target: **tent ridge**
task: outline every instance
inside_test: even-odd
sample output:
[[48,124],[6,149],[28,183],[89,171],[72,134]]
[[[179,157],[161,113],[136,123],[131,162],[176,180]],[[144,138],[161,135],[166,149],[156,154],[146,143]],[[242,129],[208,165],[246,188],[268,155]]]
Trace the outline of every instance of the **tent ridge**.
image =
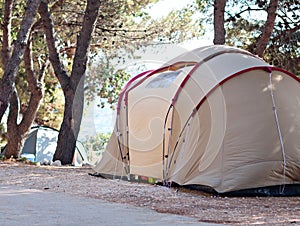
[[191,62],[182,61],[169,65],[165,66],[158,69],[152,71],[148,74],[136,84],[132,87],[128,89],[128,90],[125,94],[125,95],[129,95],[128,94],[131,90],[135,88],[141,84],[147,79],[153,75],[159,73],[163,72],[167,70],[170,70],[175,71],[181,68],[186,66],[187,65],[193,65],[197,63],[195,62]]
[[175,105],[175,101],[176,102],[179,95],[182,89],[186,83],[191,77],[191,76],[193,73],[193,72],[197,70],[201,64],[199,63],[197,63],[190,71],[183,80],[179,86],[173,98],[172,99],[172,103],[170,104]]
[[272,71],[278,71],[283,72],[287,74],[291,77],[295,79],[296,81],[300,82],[300,78],[299,78],[293,74],[292,73],[288,73],[283,69],[278,68],[274,67],[266,66],[254,66],[240,71],[233,74],[227,77],[221,81],[219,82],[207,92],[204,97],[200,100],[195,109],[198,110],[203,103],[207,97],[209,95],[218,87],[226,82],[231,79],[235,77],[250,71],[255,70],[264,70],[268,72],[269,72],[270,68],[272,68]]
[[191,78],[191,74],[196,70],[203,64],[211,60],[216,57],[224,54],[233,53],[237,53],[251,56],[263,61],[262,59],[255,55],[249,52],[244,51],[237,49],[226,49],[228,50],[223,50],[212,54],[199,61],[187,75],[181,83],[176,92],[172,100],[172,104],[174,105],[182,89],[185,85],[187,81]]

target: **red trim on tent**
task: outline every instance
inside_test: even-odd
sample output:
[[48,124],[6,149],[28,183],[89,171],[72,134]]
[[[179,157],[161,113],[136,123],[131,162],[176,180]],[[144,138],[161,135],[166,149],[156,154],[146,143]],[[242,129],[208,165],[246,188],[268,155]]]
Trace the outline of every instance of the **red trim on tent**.
[[191,66],[196,64],[196,62],[189,62],[181,61],[183,62],[179,62],[166,66],[163,67],[152,71],[151,72],[132,87],[125,93],[125,104],[127,105],[128,94],[131,90],[135,88],[141,84],[148,78],[155,74],[163,72],[168,70],[173,71],[175,71],[183,67],[187,66]]
[[286,71],[285,69],[269,66],[257,66],[259,67],[254,67],[245,69],[234,74],[228,77],[221,81],[210,90],[200,101],[194,110],[195,110],[195,112],[199,110],[200,107],[207,98],[207,96],[211,93],[218,87],[226,82],[232,78],[244,73],[254,70],[264,70],[268,72],[277,71],[282,72],[293,78],[300,83],[300,78],[290,72]]
[[202,63],[197,63],[191,70],[184,79],[181,83],[174,96],[172,100],[172,105],[174,105],[179,95],[179,94],[186,83],[190,78],[193,72],[198,69],[198,68],[201,64]]
[[207,96],[211,93],[218,87],[223,84],[227,81],[234,77],[246,72],[253,70],[264,70],[268,72],[277,71],[282,72],[293,78],[300,83],[300,78],[289,72],[284,69],[270,66],[256,66],[258,67],[254,67],[243,70],[236,73],[226,78],[213,87],[200,101],[196,107],[192,110],[192,112],[184,125],[183,129],[180,132],[179,136],[178,136],[176,144],[173,151],[173,156],[177,147],[178,142],[190,119],[199,109],[203,103],[207,98]]
[[279,71],[285,73],[291,77],[293,78],[300,83],[300,78],[298,77],[294,74],[284,69],[275,67],[271,67],[273,71],[276,70],[274,71]]
[[121,113],[120,112],[121,102],[125,93],[128,88],[134,81],[148,73],[150,73],[154,70],[150,70],[143,72],[137,75],[128,81],[127,83],[121,92],[119,96],[117,107],[117,114]]
[[174,97],[172,100],[172,105],[174,105],[179,95],[179,94],[184,86],[191,76],[191,75],[198,67],[204,63],[205,63],[214,58],[221,55],[231,53],[236,53],[248,55],[256,58],[263,61],[263,60],[255,55],[252,54],[252,53],[240,50],[241,49],[225,49],[227,50],[220,51],[212,54],[203,59],[195,65],[195,66],[188,74],[180,85],[180,86],[176,92]]

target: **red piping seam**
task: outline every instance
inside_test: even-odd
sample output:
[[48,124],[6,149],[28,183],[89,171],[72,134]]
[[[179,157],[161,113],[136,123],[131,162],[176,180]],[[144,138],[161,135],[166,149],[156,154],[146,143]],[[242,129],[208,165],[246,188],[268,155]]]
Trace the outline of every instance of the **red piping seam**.
[[273,71],[279,71],[285,73],[291,77],[293,78],[300,83],[300,78],[298,77],[294,74],[284,69],[275,67],[272,67]]
[[271,73],[272,71],[272,67],[268,67],[266,68],[267,72]]
[[172,100],[172,105],[174,106],[176,101],[178,97],[180,92],[184,86],[185,84],[189,79],[190,78],[192,73],[202,64],[220,55],[230,53],[236,53],[248,55],[256,58],[260,60],[262,60],[263,59],[259,58],[251,53],[249,52],[245,52],[238,49],[225,50],[217,52],[211,55],[210,55],[202,60],[203,61],[198,62],[195,66],[189,73],[183,81],[180,86],[176,92],[176,93],[173,99]]
[[182,82],[176,92],[172,100],[172,105],[174,106],[175,103],[179,95],[179,94],[184,86],[191,76],[191,75],[200,65],[200,63],[197,63],[187,75]]
[[144,72],[143,72],[137,75],[128,81],[127,83],[121,92],[119,96],[117,107],[117,114],[119,115],[120,112],[121,102],[126,91],[131,84],[137,79],[143,76],[148,73],[153,71],[154,70],[149,70]]
[[195,109],[195,112],[199,110],[200,107],[207,98],[207,96],[211,93],[218,87],[223,84],[227,81],[231,79],[232,78],[244,73],[254,70],[264,70],[268,72],[277,71],[283,72],[284,73],[293,78],[300,83],[300,78],[296,76],[290,72],[287,71],[281,68],[272,67],[268,66],[257,66],[259,67],[254,67],[246,69],[245,69],[234,74],[226,78],[213,87],[200,101],[196,107],[193,111],[193,113]]
[[[128,90],[125,94],[125,102],[126,106],[128,104],[127,100],[128,98],[128,94],[131,90],[135,88],[141,84],[148,78],[157,73],[162,72],[168,69],[171,69],[172,71],[172,67],[177,67],[175,66],[178,65],[180,66],[181,64],[185,65],[193,63],[194,64],[196,64],[196,62],[191,62],[179,61],[181,62],[177,62],[173,64],[160,68],[152,71],[146,76],[137,83],[132,87],[129,89]],[[180,67],[176,68],[174,70],[174,71],[178,70]]]

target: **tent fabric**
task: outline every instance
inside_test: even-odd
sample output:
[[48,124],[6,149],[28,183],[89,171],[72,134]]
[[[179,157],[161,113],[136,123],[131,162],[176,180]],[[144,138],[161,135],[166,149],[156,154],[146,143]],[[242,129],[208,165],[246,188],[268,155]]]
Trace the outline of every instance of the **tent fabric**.
[[41,162],[45,160],[52,160],[56,148],[58,133],[58,131],[51,128],[45,127],[33,127],[29,133],[24,143],[23,149],[22,150],[21,155],[31,154],[34,155],[34,161],[39,162]]
[[113,133],[105,151],[94,168],[96,173],[122,176],[129,174],[140,175],[159,179],[165,182],[174,182],[180,185],[200,185],[210,187],[220,193],[286,184],[300,184],[300,114],[300,93],[299,78],[285,70],[271,66],[261,59],[244,50],[232,47],[218,45],[199,48],[175,58],[158,69],[143,73],[130,80],[120,95],[116,124]]
[[[21,157],[25,157],[35,162],[52,161],[56,148],[57,144],[59,131],[53,128],[44,126],[36,126],[32,127],[25,140],[23,148],[21,152]],[[85,163],[88,163],[87,155],[83,144],[78,141],[76,143],[76,147],[73,159],[73,165],[80,166]]]

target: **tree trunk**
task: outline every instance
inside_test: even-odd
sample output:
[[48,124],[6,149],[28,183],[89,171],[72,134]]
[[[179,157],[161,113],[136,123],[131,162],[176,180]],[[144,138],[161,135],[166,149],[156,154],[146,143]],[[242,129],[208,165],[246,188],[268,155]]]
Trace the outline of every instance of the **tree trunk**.
[[23,116],[22,120],[20,124],[18,124],[19,108],[19,99],[16,90],[14,90],[11,96],[10,103],[10,107],[8,119],[7,124],[7,130],[8,142],[6,147],[5,156],[7,158],[13,157],[14,158],[19,158],[22,149],[24,144],[25,139],[27,136],[37,112],[40,102],[42,98],[42,94],[41,90],[37,89],[31,96],[29,105],[26,111]]
[[225,36],[224,19],[224,15],[226,3],[226,0],[215,0],[214,3],[214,39],[213,41],[215,45],[224,45],[225,43]]
[[23,146],[23,137],[22,137],[18,128],[17,123],[19,113],[19,109],[20,107],[18,95],[16,89],[14,89],[10,99],[10,107],[7,124],[8,129],[7,133],[8,139],[8,141],[5,152],[5,157],[8,158],[12,157],[14,158],[18,158],[20,154],[20,151]]
[[255,53],[260,57],[262,57],[268,43],[273,30],[276,17],[276,13],[278,6],[278,0],[271,0],[268,8],[267,11],[268,14],[266,24],[265,22],[264,28],[260,37],[256,45],[256,48]]
[[[3,24],[3,42],[1,52],[2,68],[5,70],[9,57],[10,59],[11,49],[11,21],[13,4],[13,0],[6,0],[5,3],[4,9],[5,9],[4,13]],[[3,116],[8,106],[8,103],[4,101],[1,101],[1,95],[0,98],[0,123],[1,121]],[[0,82],[1,83],[2,83],[2,79]],[[1,88],[1,84],[0,86]]]
[[69,89],[64,91],[65,100],[64,115],[58,138],[57,148],[53,158],[53,161],[60,160],[63,165],[70,164],[71,164],[73,159],[76,143],[76,138],[74,133],[74,129],[73,108],[74,92],[70,87]]
[[[2,101],[0,98],[0,122],[1,122],[5,112],[6,112],[7,106],[8,108],[8,103],[6,101]],[[5,86],[1,86],[3,90],[4,88],[5,90]]]
[[84,96],[83,89],[87,60],[88,50],[100,6],[100,0],[88,0],[81,30],[77,40],[76,50],[71,75],[69,78],[66,72],[62,67],[59,58],[58,52],[55,45],[54,30],[51,14],[46,3],[42,2],[40,6],[39,12],[43,20],[43,24],[46,36],[49,53],[49,58],[55,72],[55,74],[59,81],[64,92],[65,100],[65,105],[64,116],[58,139],[57,148],[53,160],[60,160],[63,165],[70,164],[72,163],[75,150],[76,142],[78,136],[83,110],[83,100]]
[[84,96],[84,79],[83,79],[78,85],[76,90],[69,88],[64,92],[65,98],[65,103],[64,116],[60,131],[58,138],[57,147],[53,160],[60,160],[63,165],[71,164],[73,162],[73,158],[76,146],[76,142],[79,132],[83,112]]
[[8,61],[6,66],[5,71],[0,83],[0,121],[1,121],[9,102],[10,96],[13,90],[14,84],[15,79],[17,71],[25,50],[29,36],[31,28],[41,0],[28,0],[23,20],[22,20],[20,29],[18,33],[17,39],[14,44],[14,49],[11,57]]
[[5,2],[3,24],[3,37],[1,53],[2,64],[3,68],[5,68],[7,64],[8,59],[10,58],[11,50],[11,20],[12,16],[13,0],[6,0]]
[[5,155],[8,159],[12,156],[16,158],[20,157],[21,150],[22,150],[25,139],[28,133],[35,118],[40,105],[40,102],[43,96],[43,86],[42,86],[44,74],[47,63],[42,67],[38,76],[35,75],[33,67],[32,56],[31,40],[29,39],[25,52],[24,60],[27,77],[28,84],[31,94],[27,109],[24,113],[20,124],[18,124],[19,108],[19,100],[16,89],[11,96],[10,103],[10,108],[8,120],[7,124],[8,142],[6,148]]

